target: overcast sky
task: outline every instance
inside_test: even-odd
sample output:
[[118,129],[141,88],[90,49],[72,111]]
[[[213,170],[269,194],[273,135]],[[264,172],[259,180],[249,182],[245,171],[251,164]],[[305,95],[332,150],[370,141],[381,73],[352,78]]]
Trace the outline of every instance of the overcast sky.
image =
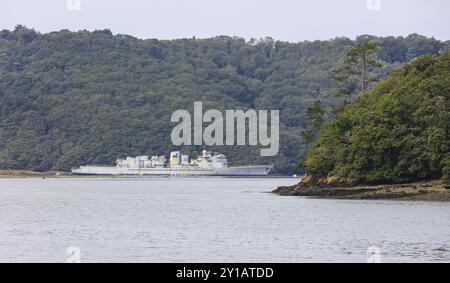
[[0,29],[13,29],[15,25],[22,24],[42,32],[48,32],[62,29],[77,30],[85,29],[90,30],[109,28],[113,33],[129,34],[141,38],[155,38],[164,39],[183,38],[195,36],[202,38],[223,35],[239,36],[247,38],[260,38],[269,36],[279,40],[296,41],[334,38],[338,36],[354,37],[361,34],[386,35],[407,35],[411,33],[418,33],[444,40],[450,40],[450,0],[444,0],[230,0],[68,0],[29,0],[0,0]]

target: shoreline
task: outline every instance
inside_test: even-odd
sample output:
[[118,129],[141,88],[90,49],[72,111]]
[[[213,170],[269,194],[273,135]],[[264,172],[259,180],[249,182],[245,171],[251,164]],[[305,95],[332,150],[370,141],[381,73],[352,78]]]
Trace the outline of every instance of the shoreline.
[[450,187],[446,186],[440,181],[425,181],[421,182],[402,184],[378,185],[362,185],[353,187],[337,186],[306,186],[302,183],[292,186],[286,186],[277,188],[273,193],[283,196],[297,196],[330,199],[365,200],[396,200],[419,201],[437,201],[450,202]]
[[[418,201],[435,201],[450,202],[450,187],[443,184],[442,181],[425,181],[420,182],[401,184],[375,185],[362,185],[351,187],[347,186],[319,185],[308,185],[301,183],[291,186],[282,186],[271,192],[282,196],[295,196],[315,198],[330,199],[365,200],[395,200]],[[53,171],[45,172],[38,172],[30,170],[0,170],[0,179],[13,179],[40,178],[44,179],[49,178],[109,178],[145,178],[146,176],[84,176],[74,175],[70,172]],[[265,176],[269,178],[284,178],[289,179],[294,178],[289,176]]]
[[43,172],[38,172],[30,170],[0,170],[0,179],[5,178],[37,178],[66,177],[70,177],[72,173],[68,172],[59,172],[55,171]]
[[127,178],[127,179],[132,178],[150,178],[159,177],[168,178],[205,178],[203,177],[212,178],[256,178],[260,179],[269,178],[296,179],[298,179],[297,177],[276,175],[260,176],[213,176],[215,175],[207,176],[189,176],[181,175],[177,176],[161,175],[78,175],[71,172],[55,171],[42,172],[38,172],[30,170],[0,170],[0,180],[3,179],[38,178],[104,178],[110,178],[114,179]]

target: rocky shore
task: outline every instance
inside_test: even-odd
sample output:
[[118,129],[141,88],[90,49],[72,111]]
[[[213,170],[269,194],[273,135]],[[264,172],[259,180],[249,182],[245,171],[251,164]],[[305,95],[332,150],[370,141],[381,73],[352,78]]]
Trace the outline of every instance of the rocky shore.
[[403,200],[438,201],[450,201],[450,186],[445,185],[440,181],[432,181],[403,184],[380,185],[374,186],[347,186],[338,184],[320,185],[303,181],[296,185],[277,188],[274,193],[284,196],[301,196],[321,198],[340,199],[344,199],[375,200],[380,199]]

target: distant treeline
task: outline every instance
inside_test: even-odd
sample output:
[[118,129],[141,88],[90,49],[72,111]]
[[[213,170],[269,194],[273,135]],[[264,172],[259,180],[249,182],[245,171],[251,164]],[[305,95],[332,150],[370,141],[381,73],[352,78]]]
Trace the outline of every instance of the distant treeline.
[[[303,159],[310,148],[303,134],[308,125],[307,109],[320,99],[329,119],[333,117],[332,108],[354,98],[335,96],[340,92],[332,70],[341,66],[348,51],[357,44],[376,40],[380,48],[377,55],[382,68],[369,70],[375,76],[383,78],[415,57],[428,54],[437,54],[450,48],[450,44],[415,34],[405,37],[385,37],[361,36],[354,40],[344,38],[322,41],[292,43],[274,40],[270,38],[246,41],[242,38],[223,36],[208,39],[144,40],[125,35],[114,35],[108,30],[71,32],[66,30],[43,34],[19,25],[14,31],[0,30],[0,169],[67,170],[72,167],[88,163],[101,164],[112,164],[116,158],[129,155],[166,153],[175,148],[171,145],[170,134],[173,126],[170,122],[171,113],[178,109],[192,109],[194,101],[202,101],[205,109],[279,109],[281,122],[280,153],[274,158],[259,157],[259,148],[244,146],[229,146],[210,149],[225,153],[233,164],[274,163],[278,173],[292,174],[299,171],[298,162]],[[194,146],[181,149],[187,153],[196,154],[203,148]]]

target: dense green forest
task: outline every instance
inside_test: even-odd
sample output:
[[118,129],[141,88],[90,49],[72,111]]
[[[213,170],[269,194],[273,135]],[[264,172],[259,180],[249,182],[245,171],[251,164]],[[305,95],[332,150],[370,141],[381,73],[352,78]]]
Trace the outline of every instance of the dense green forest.
[[324,125],[312,150],[302,163],[309,173],[316,177],[325,178],[332,177],[343,182],[356,183],[379,183],[412,181],[423,179],[441,179],[450,182],[450,52],[446,52],[439,56],[424,56],[414,60],[406,66],[393,72],[388,78],[361,95],[355,103],[343,107],[335,119]]
[[[193,101],[202,101],[205,109],[280,109],[280,153],[274,158],[261,158],[257,147],[229,146],[213,149],[227,154],[232,164],[274,163],[278,173],[290,174],[299,171],[298,163],[310,148],[303,134],[308,126],[308,108],[319,100],[328,113],[333,113],[331,109],[345,100],[353,100],[352,96],[337,96],[340,86],[335,83],[333,70],[344,63],[345,54],[357,44],[375,40],[380,47],[377,57],[380,67],[369,70],[373,77],[383,78],[415,57],[427,54],[437,54],[450,47],[450,43],[414,34],[407,37],[385,37],[361,36],[354,40],[341,38],[325,41],[290,43],[271,39],[249,40],[235,37],[221,36],[208,39],[144,40],[125,35],[114,35],[108,30],[71,32],[66,30],[42,34],[18,25],[14,31],[0,30],[0,169],[66,170],[85,163],[112,164],[116,158],[129,155],[166,153],[174,148],[171,143],[170,133],[174,125],[170,121],[171,113],[178,109],[193,109]],[[203,148],[191,146],[182,150],[192,154],[197,153]],[[334,114],[327,114],[329,120]]]

